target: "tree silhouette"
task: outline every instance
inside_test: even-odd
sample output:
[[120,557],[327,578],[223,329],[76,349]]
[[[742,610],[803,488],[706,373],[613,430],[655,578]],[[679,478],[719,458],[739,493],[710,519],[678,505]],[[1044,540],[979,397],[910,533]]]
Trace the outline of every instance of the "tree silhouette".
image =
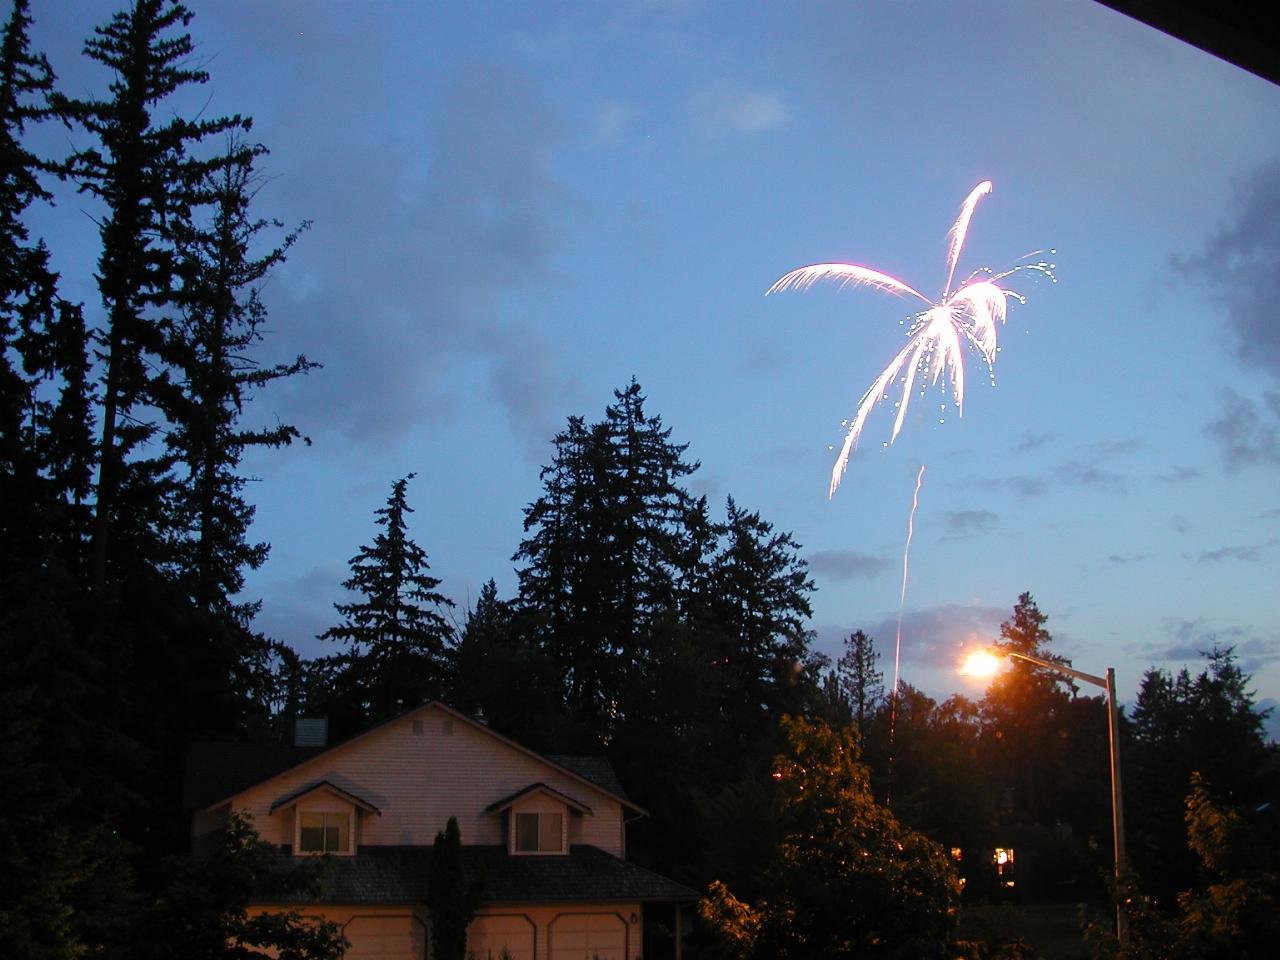
[[453,644],[453,627],[439,611],[454,604],[436,590],[440,581],[428,574],[427,552],[408,535],[407,514],[414,512],[407,502],[407,484],[416,475],[412,474],[394,482],[385,506],[376,511],[376,525],[382,528],[371,545],[363,546],[350,563],[351,575],[342,585],[361,597],[354,602],[334,604],[344,622],[323,632],[319,637],[348,644],[340,658],[338,703],[357,710],[367,719],[383,718],[424,700],[440,696],[446,688]]

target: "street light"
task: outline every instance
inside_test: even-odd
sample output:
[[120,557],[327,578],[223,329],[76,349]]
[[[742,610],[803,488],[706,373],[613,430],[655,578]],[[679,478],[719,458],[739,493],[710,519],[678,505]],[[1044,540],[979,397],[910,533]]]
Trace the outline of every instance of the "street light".
[[961,669],[962,673],[977,676],[989,676],[996,671],[998,657],[1005,656],[1023,660],[1040,667],[1105,689],[1107,696],[1110,749],[1111,794],[1115,876],[1117,900],[1116,909],[1116,930],[1119,943],[1124,945],[1128,938],[1128,921],[1123,906],[1121,882],[1125,871],[1125,852],[1119,734],[1119,714],[1116,700],[1114,668],[1108,667],[1104,678],[1005,648],[996,647],[970,654]]

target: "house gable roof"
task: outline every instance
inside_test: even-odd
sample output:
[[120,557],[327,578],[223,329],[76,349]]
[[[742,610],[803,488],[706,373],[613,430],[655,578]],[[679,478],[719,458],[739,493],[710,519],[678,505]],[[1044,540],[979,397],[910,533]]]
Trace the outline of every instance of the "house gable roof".
[[[323,748],[303,748],[278,745],[222,744],[191,744],[184,796],[190,798],[188,805],[212,810],[227,804],[243,791],[281,775],[336,750],[348,748],[389,725],[435,710],[488,736],[597,790],[601,790],[638,815],[647,816],[648,812],[627,798],[606,759],[602,757],[578,757],[542,755],[491,729],[487,724],[462,714],[440,701],[430,701],[333,745]],[[210,762],[211,770],[202,773],[195,769],[200,760]],[[244,761],[244,771],[236,768],[239,761]]]

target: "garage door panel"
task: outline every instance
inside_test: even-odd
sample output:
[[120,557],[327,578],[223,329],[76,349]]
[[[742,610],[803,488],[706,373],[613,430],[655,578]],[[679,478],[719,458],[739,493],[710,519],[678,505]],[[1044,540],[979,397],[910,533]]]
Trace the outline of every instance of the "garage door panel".
[[486,915],[475,918],[468,929],[467,942],[467,952],[478,960],[498,960],[505,950],[512,960],[535,960],[534,940],[535,928],[531,919],[523,915],[513,914],[509,915]]
[[350,944],[345,956],[346,960],[423,960],[426,956],[426,929],[421,920],[411,915],[401,916],[355,916],[345,925],[343,932]]
[[550,925],[550,960],[611,960],[627,960],[627,935],[626,924],[619,915],[612,913],[595,914],[563,914],[556,917]]

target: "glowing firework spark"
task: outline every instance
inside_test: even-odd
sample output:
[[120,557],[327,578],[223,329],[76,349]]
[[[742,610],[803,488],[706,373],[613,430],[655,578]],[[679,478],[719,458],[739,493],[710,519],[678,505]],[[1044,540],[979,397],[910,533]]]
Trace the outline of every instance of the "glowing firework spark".
[[1031,270],[1054,279],[1051,262],[1022,262],[999,274],[981,268],[952,290],[955,271],[977,202],[993,190],[991,181],[983,181],[971,191],[949,233],[946,280],[941,297],[935,302],[905,283],[885,273],[857,264],[823,263],[803,267],[784,275],[768,289],[767,294],[790,289],[804,290],[819,280],[834,280],[841,286],[866,286],[923,302],[926,308],[916,313],[907,332],[908,342],[869,387],[861,399],[832,472],[829,495],[834,495],[871,410],[884,398],[891,384],[902,375],[903,389],[889,442],[893,443],[901,429],[917,377],[923,375],[934,386],[948,373],[951,392],[959,415],[963,415],[965,382],[964,346],[966,342],[982,356],[993,379],[997,345],[997,325],[1004,322],[1009,298],[1025,303],[1023,296],[1000,285],[1000,281],[1020,271]]

